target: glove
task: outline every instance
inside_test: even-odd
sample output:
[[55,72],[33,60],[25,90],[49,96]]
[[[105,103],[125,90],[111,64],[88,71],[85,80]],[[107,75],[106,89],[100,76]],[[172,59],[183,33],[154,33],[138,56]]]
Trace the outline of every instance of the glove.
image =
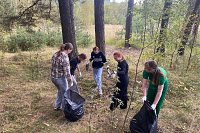
[[113,73],[111,75],[112,78],[115,78],[117,74],[116,71],[113,71]]
[[70,87],[73,86],[73,78],[74,77],[70,76]]
[[80,71],[79,73],[79,77],[82,77],[82,73]]
[[146,102],[147,97],[145,96],[142,97],[142,100],[143,104],[145,100]]
[[152,110],[155,110],[156,106],[156,104],[152,104],[151,106]]
[[87,63],[86,66],[86,71],[89,71],[89,63]]

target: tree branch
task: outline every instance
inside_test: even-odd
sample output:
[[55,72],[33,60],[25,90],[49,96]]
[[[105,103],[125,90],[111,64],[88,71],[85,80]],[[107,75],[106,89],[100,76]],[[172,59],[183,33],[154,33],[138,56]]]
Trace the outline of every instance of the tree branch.
[[27,8],[21,13],[18,14],[20,15],[16,18],[20,18],[25,15],[25,13],[35,6],[36,5],[37,5],[39,1],[42,1],[40,0],[36,0],[32,5]]

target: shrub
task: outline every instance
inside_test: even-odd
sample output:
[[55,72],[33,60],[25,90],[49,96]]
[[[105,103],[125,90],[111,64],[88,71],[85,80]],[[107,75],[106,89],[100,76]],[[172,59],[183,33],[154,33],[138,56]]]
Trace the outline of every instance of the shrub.
[[92,38],[86,30],[86,26],[85,25],[82,21],[77,18],[75,25],[76,38],[77,46],[80,47],[86,47],[91,46],[89,45],[93,42]]
[[83,47],[87,47],[90,46],[91,42],[92,44],[92,39],[90,35],[86,32],[79,32],[77,36],[77,46]]
[[46,43],[46,37],[45,33],[41,32],[29,33],[24,30],[21,30],[21,29],[17,31],[16,34],[11,35],[9,39],[8,39],[6,43],[7,43],[7,48],[8,52],[17,52],[19,50],[23,51],[27,51],[36,50],[42,48]]
[[56,32],[51,32],[47,34],[46,39],[46,45],[51,47],[58,46],[62,41],[62,37],[60,33]]

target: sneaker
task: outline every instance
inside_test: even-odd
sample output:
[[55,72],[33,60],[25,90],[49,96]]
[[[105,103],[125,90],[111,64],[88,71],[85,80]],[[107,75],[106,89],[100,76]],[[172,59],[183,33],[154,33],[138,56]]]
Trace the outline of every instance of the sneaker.
[[112,111],[116,109],[117,107],[113,104],[115,103],[111,103],[109,109],[110,107],[110,111]]

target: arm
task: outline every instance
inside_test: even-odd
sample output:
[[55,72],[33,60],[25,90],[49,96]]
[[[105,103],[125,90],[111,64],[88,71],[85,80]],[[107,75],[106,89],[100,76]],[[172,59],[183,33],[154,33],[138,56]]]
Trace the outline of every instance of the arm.
[[82,76],[79,66],[77,64],[77,70],[79,74],[80,78]]
[[108,62],[107,61],[105,56],[102,52],[102,60],[104,64]]
[[63,56],[62,64],[63,66],[63,70],[66,77],[71,77],[70,70],[70,65],[69,58],[67,56]]
[[154,100],[153,104],[157,105],[161,97],[163,90],[164,85],[158,85],[158,88],[156,96]]
[[124,75],[127,69],[127,67],[125,63],[123,63],[121,67],[121,70],[116,72],[118,73],[116,74],[123,75]]
[[142,88],[141,89],[144,97],[146,97],[148,88],[147,84],[148,82],[148,80],[143,78],[142,83]]
[[93,59],[93,51],[91,54],[91,58],[89,60],[90,62],[93,61],[94,57]]

